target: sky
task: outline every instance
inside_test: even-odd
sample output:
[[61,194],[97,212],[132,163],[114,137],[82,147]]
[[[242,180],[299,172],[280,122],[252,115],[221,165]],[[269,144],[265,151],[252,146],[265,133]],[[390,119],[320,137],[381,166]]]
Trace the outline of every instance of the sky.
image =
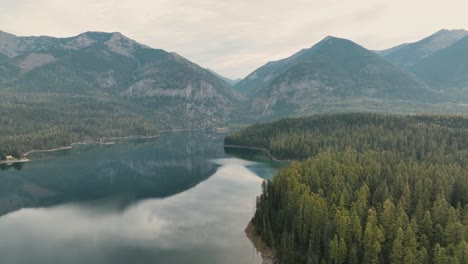
[[464,0],[304,0],[237,0],[233,1],[217,0],[62,0],[0,0],[0,30],[20,36],[45,35],[60,37],[74,36],[86,31],[119,32],[143,44],[179,54],[203,67],[210,68],[221,74],[230,78],[241,78],[268,62],[288,57],[301,49],[310,47],[328,35],[350,39],[370,49],[376,50],[389,48],[402,43],[413,42],[428,36],[441,29],[468,29],[468,20],[466,16],[468,1]]

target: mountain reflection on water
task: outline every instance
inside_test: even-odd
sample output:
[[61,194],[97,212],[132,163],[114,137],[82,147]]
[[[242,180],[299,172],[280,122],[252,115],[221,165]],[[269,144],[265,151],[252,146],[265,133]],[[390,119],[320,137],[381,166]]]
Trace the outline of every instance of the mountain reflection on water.
[[223,134],[175,133],[161,135],[159,139],[123,141],[111,146],[83,146],[60,152],[37,154],[34,161],[23,165],[20,169],[11,168],[0,172],[0,203],[3,214],[0,218],[0,264],[47,264],[51,263],[80,264],[168,263],[240,264],[261,263],[261,258],[243,232],[253,213],[256,197],[260,193],[262,177],[270,178],[276,170],[272,163],[262,159],[260,153],[244,152],[250,160],[245,160],[241,151],[234,154],[225,154],[223,146]]
[[177,133],[175,134],[164,134],[158,139],[121,141],[114,145],[100,146],[96,145],[78,146],[70,150],[64,150],[51,153],[37,153],[31,156],[35,161],[24,164],[5,165],[0,173],[0,215],[25,207],[48,206],[67,202],[106,199],[110,198],[120,200],[123,206],[133,201],[149,197],[158,198],[167,197],[184,191],[196,185],[207,178],[215,172],[217,166],[208,160],[225,155],[221,146],[224,135],[214,134],[188,133]]

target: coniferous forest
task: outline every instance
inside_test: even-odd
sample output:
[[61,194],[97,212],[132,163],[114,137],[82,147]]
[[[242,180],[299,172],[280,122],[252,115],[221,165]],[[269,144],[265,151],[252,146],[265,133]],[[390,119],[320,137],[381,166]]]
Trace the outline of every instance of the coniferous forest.
[[91,141],[107,137],[118,137],[132,135],[155,135],[161,126],[157,121],[149,122],[150,118],[145,118],[143,110],[135,107],[133,109],[127,104],[107,98],[96,98],[85,96],[74,96],[55,94],[8,93],[0,91],[0,142],[0,160],[7,155],[12,155],[19,158],[27,151],[41,149],[47,149],[68,146],[72,143],[80,141]]
[[286,119],[271,123],[255,125],[234,133],[226,137],[225,144],[265,148],[276,158],[298,160],[282,170],[271,180],[262,185],[262,194],[257,200],[257,210],[252,221],[256,232],[266,244],[274,248],[279,264],[312,263],[403,263],[440,264],[445,263],[468,264],[468,118],[459,116],[397,116],[373,114],[335,114],[318,116]]

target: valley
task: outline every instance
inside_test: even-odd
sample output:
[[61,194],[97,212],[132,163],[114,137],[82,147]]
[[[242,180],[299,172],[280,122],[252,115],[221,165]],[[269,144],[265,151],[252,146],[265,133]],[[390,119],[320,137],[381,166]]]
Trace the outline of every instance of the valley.
[[[8,238],[0,241],[0,263],[82,263],[81,254],[88,263],[147,263],[157,261],[164,263],[259,263],[263,254],[268,263],[276,261],[282,264],[342,263],[409,263],[424,264],[467,263],[468,215],[468,149],[468,32],[464,30],[441,30],[419,41],[379,51],[371,50],[352,40],[330,36],[283,59],[268,62],[241,79],[229,78],[193,62],[176,53],[144,45],[117,32],[85,32],[72,37],[21,37],[0,31],[0,233]],[[243,232],[248,225],[247,234],[261,252],[256,252]],[[63,228],[50,227],[51,222]]]
[[[420,42],[376,53],[348,40],[329,36],[308,49],[304,49],[286,59],[268,63],[241,80],[229,80],[211,70],[202,68],[177,54],[151,48],[126,37],[120,33],[88,32],[70,38],[38,37],[20,37],[4,32],[0,32],[0,153],[20,156],[29,150],[69,146],[72,142],[97,140],[101,138],[134,135],[153,135],[162,130],[187,129],[213,129],[223,127],[239,128],[249,124],[294,116],[336,112],[368,112],[458,114],[467,113],[467,101],[464,93],[466,69],[462,64],[465,60],[459,56],[454,60],[453,52],[465,54],[465,31],[453,31],[443,30]],[[431,60],[446,63],[438,69],[429,69],[427,65],[435,65]],[[413,52],[413,62],[404,62],[399,58]],[[458,75],[450,77],[443,69]],[[435,72],[447,77],[441,80]]]

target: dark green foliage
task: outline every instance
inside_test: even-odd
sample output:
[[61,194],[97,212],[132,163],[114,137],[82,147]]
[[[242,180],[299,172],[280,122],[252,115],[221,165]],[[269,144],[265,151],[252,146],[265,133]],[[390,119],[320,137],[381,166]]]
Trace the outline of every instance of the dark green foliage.
[[68,146],[72,143],[85,140],[97,140],[104,137],[113,137],[133,135],[155,135],[160,128],[160,122],[149,123],[150,117],[145,117],[143,110],[139,107],[107,98],[80,96],[66,96],[58,94],[21,94],[0,93],[0,150],[0,154],[20,156],[28,150]]
[[394,151],[401,152],[406,158],[431,160],[435,161],[440,158],[453,160],[451,153],[460,151],[468,156],[468,118],[460,116],[391,116],[376,114],[354,114],[336,114],[284,119],[276,122],[254,125],[240,131],[230,134],[225,140],[225,144],[262,147],[270,150],[272,155],[281,159],[292,159],[301,160],[319,153],[327,149],[342,151],[349,147],[353,148],[360,152],[369,149],[381,151]]
[[241,96],[234,94],[229,85],[206,70],[176,54],[143,46],[117,33],[87,32],[71,38],[27,37],[6,36],[22,44],[11,48],[11,58],[0,52],[0,154],[22,153],[34,149],[43,149],[66,146],[73,142],[85,140],[95,140],[105,137],[113,137],[133,135],[155,135],[159,129],[200,129],[226,125],[234,105],[244,100]]
[[264,184],[263,193],[258,199],[256,213],[253,220],[257,233],[275,248],[279,263],[310,263],[465,263],[468,222],[468,191],[468,164],[466,160],[468,143],[468,118],[452,116],[390,116],[370,114],[342,114],[283,120],[268,124],[256,125],[232,134],[225,139],[226,144],[245,145],[270,149],[273,155],[283,158],[301,160],[280,171],[273,180]]

